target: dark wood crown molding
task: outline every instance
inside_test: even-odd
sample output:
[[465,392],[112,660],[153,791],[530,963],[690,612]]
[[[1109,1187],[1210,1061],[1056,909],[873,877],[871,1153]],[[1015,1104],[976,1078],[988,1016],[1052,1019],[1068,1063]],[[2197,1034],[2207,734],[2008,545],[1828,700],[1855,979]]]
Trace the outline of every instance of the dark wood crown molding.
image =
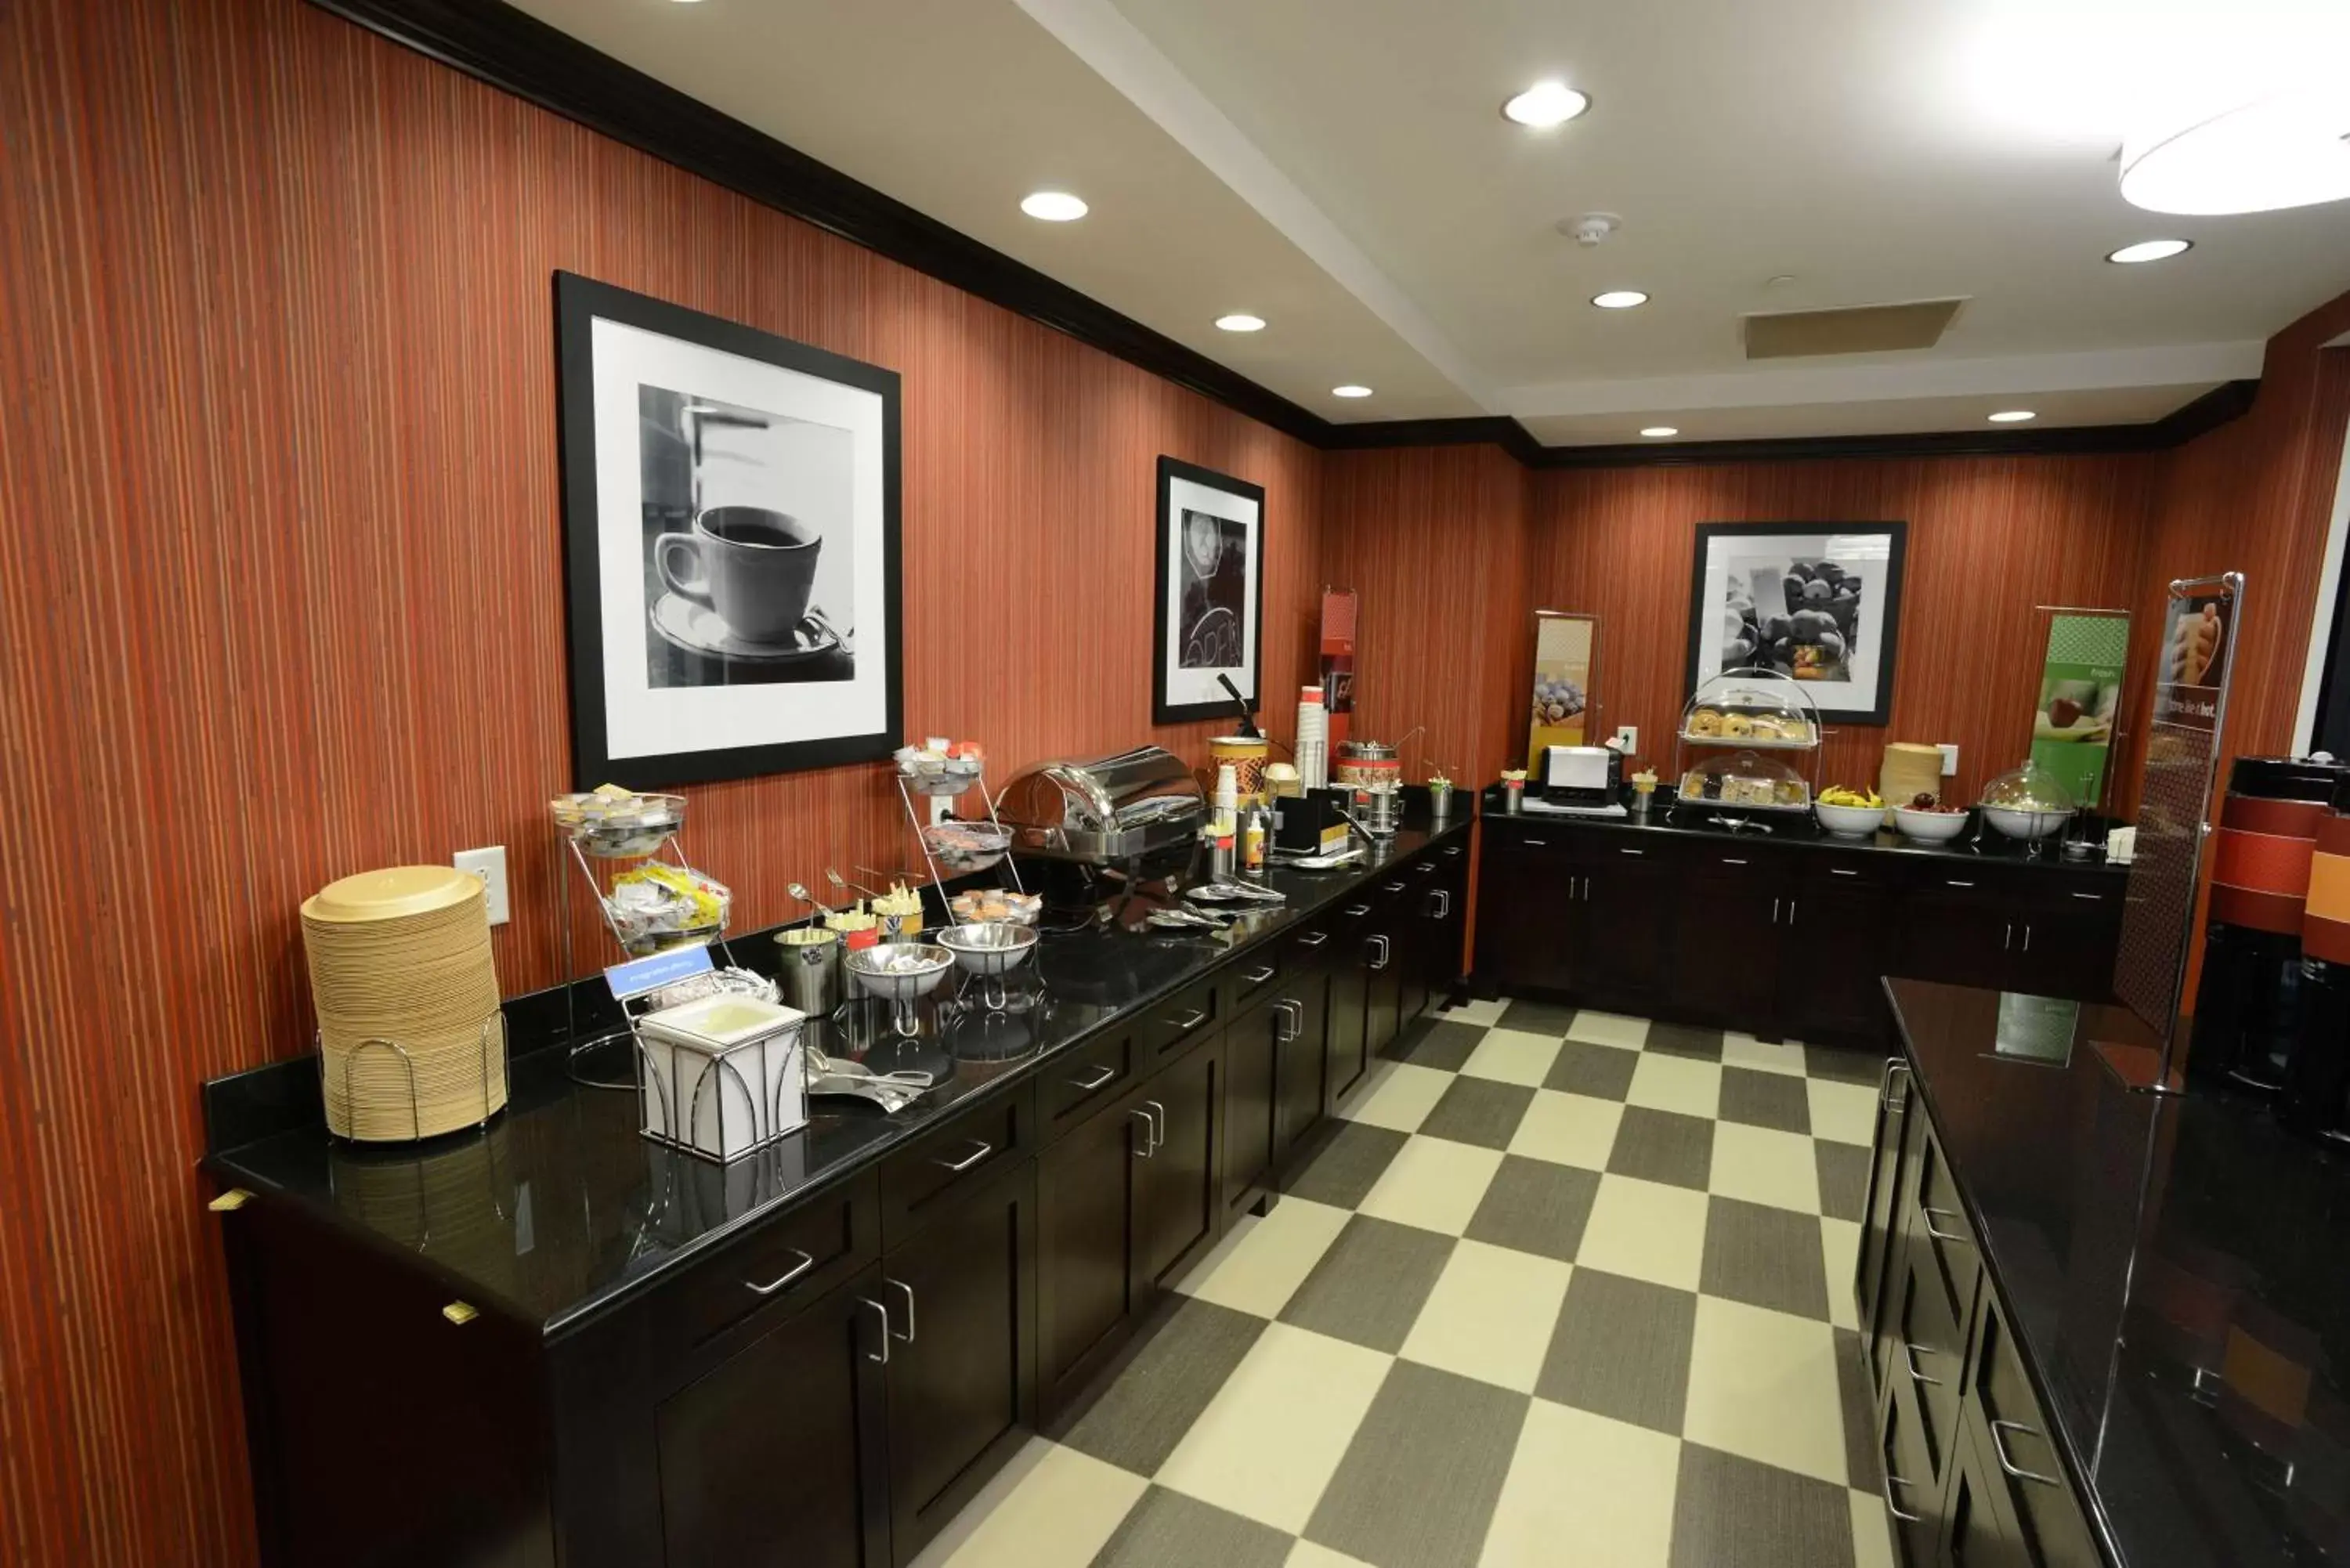
[[1336,423],[1062,283],[498,0],[309,0],[315,5],[614,140],[1069,336],[1319,449],[1335,451],[1493,443],[1530,468],[1617,467],[1833,458],[2070,454],[2166,450],[2248,410],[2256,381],[2229,382],[2156,422],[2132,425],[1580,447],[1545,447],[1511,416]]

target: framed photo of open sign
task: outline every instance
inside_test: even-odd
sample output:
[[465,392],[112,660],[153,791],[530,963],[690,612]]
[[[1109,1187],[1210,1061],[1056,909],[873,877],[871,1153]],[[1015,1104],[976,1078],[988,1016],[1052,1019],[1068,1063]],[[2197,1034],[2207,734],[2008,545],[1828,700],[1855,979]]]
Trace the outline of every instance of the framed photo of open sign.
[[1707,523],[1697,528],[1686,688],[1729,670],[1758,667],[1802,681],[1825,720],[1879,726],[1889,722],[1906,541],[1905,522],[1847,524]]

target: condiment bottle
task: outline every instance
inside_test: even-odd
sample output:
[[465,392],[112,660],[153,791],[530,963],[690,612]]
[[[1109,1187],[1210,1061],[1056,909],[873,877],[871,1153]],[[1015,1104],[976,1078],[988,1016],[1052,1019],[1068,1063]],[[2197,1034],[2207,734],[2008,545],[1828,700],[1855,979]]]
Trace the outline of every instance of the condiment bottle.
[[1261,877],[1265,871],[1268,810],[1264,805],[1253,804],[1243,809],[1240,833],[1240,862],[1243,874]]

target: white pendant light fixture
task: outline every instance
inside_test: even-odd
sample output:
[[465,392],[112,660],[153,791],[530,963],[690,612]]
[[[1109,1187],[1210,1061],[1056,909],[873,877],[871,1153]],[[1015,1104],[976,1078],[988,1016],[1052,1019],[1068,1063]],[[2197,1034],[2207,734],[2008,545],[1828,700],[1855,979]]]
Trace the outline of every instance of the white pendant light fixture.
[[2337,84],[2302,85],[2210,111],[2209,106],[2124,140],[2119,189],[2126,199],[2142,209],[2173,214],[2216,215],[2282,210],[2350,198],[2350,93]]

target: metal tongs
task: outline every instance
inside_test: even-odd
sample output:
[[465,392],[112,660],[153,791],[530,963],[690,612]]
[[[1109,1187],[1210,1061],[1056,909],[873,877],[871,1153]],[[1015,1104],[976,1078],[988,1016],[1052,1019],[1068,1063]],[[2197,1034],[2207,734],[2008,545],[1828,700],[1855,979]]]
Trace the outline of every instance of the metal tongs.
[[917,1069],[901,1069],[879,1075],[852,1059],[832,1059],[816,1046],[807,1049],[808,1095],[835,1095],[866,1098],[891,1114],[911,1103],[936,1084],[933,1074]]

